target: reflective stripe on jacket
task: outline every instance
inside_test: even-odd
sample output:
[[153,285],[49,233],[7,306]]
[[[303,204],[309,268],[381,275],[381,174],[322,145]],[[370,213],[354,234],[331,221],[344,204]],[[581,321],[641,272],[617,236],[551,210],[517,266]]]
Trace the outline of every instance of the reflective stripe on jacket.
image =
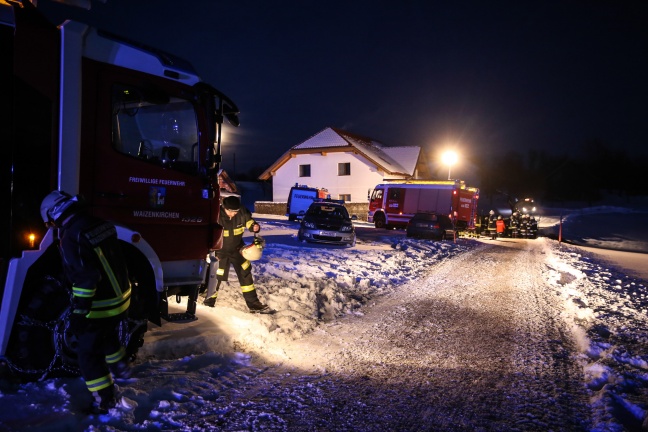
[[246,229],[251,230],[252,226],[256,223],[252,217],[251,213],[245,207],[241,207],[239,211],[230,219],[225,212],[224,208],[221,205],[219,219],[219,224],[223,226],[223,245],[221,250],[217,251],[217,255],[222,253],[226,254],[237,253],[240,248],[244,245],[243,239],[243,235]]
[[72,284],[73,302],[73,310],[88,310],[87,318],[105,318],[120,315],[130,307],[131,287],[124,258],[114,225],[84,213],[72,216],[69,221],[64,222],[60,232],[60,248],[66,272]]

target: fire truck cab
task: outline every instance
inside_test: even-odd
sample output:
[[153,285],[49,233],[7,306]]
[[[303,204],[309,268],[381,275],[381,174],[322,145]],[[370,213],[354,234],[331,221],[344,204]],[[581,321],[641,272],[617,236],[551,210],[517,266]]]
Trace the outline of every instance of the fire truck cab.
[[186,318],[195,318],[195,298],[208,273],[208,254],[221,246],[222,228],[217,222],[219,209],[218,169],[221,160],[220,143],[224,119],[238,127],[238,108],[228,97],[201,80],[190,64],[179,58],[71,20],[57,26],[48,21],[32,3],[0,0],[0,67],[2,92],[0,128],[3,132],[0,162],[0,199],[3,204],[0,216],[0,362],[26,379],[75,370],[74,344],[66,330],[65,318],[69,308],[69,286],[62,276],[56,229],[46,231],[39,212],[40,202],[53,188],[82,196],[93,214],[115,223],[127,259],[133,289],[129,319],[124,332],[129,353],[134,353],[141,344],[148,320],[161,325],[161,318],[174,319],[167,309],[168,296],[189,295]]

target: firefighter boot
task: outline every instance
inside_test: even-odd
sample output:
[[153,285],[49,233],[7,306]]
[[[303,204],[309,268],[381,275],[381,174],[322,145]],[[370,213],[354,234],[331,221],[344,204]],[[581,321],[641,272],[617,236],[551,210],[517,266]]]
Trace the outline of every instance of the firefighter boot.
[[118,362],[109,365],[109,368],[112,374],[114,379],[126,379],[130,378],[131,374],[131,370],[126,361],[123,359]]
[[265,304],[261,303],[258,297],[255,289],[251,290],[253,291],[243,292],[244,298],[249,309],[250,313],[271,314],[275,312],[275,311]]
[[90,410],[92,414],[106,414],[109,412],[110,408],[114,408],[116,405],[115,390],[113,385],[110,386],[93,393],[94,398],[94,402]]
[[215,303],[217,298],[217,294],[214,295],[214,296],[207,298],[203,301],[204,306],[213,307],[211,308],[215,307]]

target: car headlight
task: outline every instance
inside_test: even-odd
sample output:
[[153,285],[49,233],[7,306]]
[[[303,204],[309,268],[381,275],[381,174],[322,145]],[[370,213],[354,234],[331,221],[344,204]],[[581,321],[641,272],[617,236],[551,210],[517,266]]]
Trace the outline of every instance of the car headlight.
[[351,232],[353,230],[353,226],[351,225],[343,225],[340,229],[341,232]]
[[312,229],[316,228],[314,223],[312,222],[304,221],[303,224],[306,228],[308,228]]

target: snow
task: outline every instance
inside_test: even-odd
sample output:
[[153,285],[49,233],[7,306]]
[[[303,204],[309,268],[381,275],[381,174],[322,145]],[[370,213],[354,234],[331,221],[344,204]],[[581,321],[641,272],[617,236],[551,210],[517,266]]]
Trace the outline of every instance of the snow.
[[[374,230],[370,225],[358,222],[358,244],[353,249],[299,243],[296,238],[297,224],[279,216],[257,215],[267,247],[261,260],[254,263],[255,283],[262,299],[278,311],[275,315],[248,314],[237,282],[233,280],[221,287],[216,309],[198,305],[196,322],[150,325],[129,380],[117,382],[121,405],[104,416],[83,416],[84,384],[80,378],[60,378],[0,387],[0,431],[29,430],[199,431],[226,430],[386,430],[381,424],[408,430],[546,430],[560,423],[563,430],[619,431],[636,429],[646,419],[648,407],[648,291],[646,284],[648,232],[642,223],[647,214],[615,206],[575,211],[556,209],[540,218],[540,228],[547,236],[536,240],[459,238],[456,243],[408,239],[402,231]],[[514,264],[531,270],[524,275],[498,274],[485,269],[507,251],[529,251],[538,261],[515,254]],[[524,297],[501,290],[490,296],[494,286],[514,280],[537,288]],[[471,328],[471,324],[499,304],[502,309],[497,320],[486,320],[488,331]],[[561,372],[558,363],[566,370],[548,385],[543,375]],[[511,413],[509,420],[496,417],[502,403]],[[489,396],[505,386],[510,393],[500,400]],[[560,219],[564,238],[579,245],[556,241]],[[187,306],[170,298],[173,311],[183,312]],[[490,409],[494,412],[492,428],[482,424]],[[563,405],[573,407],[573,414],[559,414]],[[462,412],[461,403],[475,410],[477,414]],[[515,370],[505,362],[511,350]],[[422,400],[429,400],[430,408],[420,409]],[[574,420],[571,426],[560,422],[568,417]],[[528,304],[529,317],[519,316]],[[457,274],[465,274],[466,282],[457,281]],[[567,370],[572,363],[578,367],[576,373]]]

